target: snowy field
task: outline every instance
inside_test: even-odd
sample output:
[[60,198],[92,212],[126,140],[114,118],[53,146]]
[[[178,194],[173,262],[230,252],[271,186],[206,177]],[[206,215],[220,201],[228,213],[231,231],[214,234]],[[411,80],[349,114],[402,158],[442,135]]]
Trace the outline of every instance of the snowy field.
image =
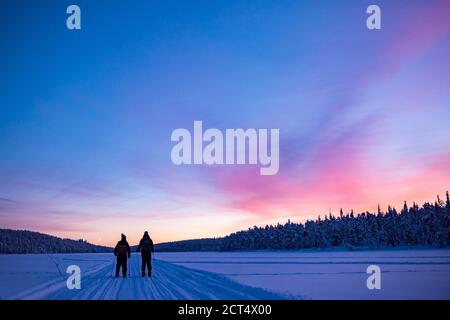
[[[307,299],[450,299],[450,249],[439,250],[402,250],[349,252],[345,251],[322,251],[240,252],[218,253],[220,252],[156,253],[154,260],[154,276],[150,279],[140,277],[140,256],[133,254],[131,261],[131,276],[126,279],[112,277],[113,259],[111,254],[66,254],[44,255],[0,255],[0,298],[5,299],[278,299],[282,298]],[[73,264],[79,265],[82,273],[81,290],[67,290],[66,280],[69,275],[65,273],[66,267]],[[378,265],[381,269],[381,290],[367,290],[366,281],[369,275],[365,271],[369,265]]]

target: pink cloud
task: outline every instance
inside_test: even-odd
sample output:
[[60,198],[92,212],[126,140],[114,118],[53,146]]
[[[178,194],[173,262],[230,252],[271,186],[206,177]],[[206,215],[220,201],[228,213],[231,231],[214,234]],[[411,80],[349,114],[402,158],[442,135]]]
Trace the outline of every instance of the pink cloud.
[[406,176],[399,174],[397,167],[403,164],[398,163],[381,172],[377,164],[378,160],[371,155],[371,135],[362,129],[372,124],[377,124],[376,119],[368,118],[353,127],[351,131],[345,132],[334,138],[330,136],[323,141],[301,161],[296,169],[281,170],[279,174],[274,176],[260,176],[258,170],[252,167],[234,168],[227,168],[216,172],[215,180],[226,197],[230,199],[230,206],[235,209],[245,211],[261,219],[268,219],[283,216],[294,218],[324,214],[331,210],[336,214],[341,207],[348,211],[352,208],[356,211],[375,210],[378,203],[385,207],[389,205],[400,206],[404,200],[417,201],[433,200],[435,193],[444,193],[450,186],[450,154],[443,153],[428,157],[420,166],[411,165],[412,171]]

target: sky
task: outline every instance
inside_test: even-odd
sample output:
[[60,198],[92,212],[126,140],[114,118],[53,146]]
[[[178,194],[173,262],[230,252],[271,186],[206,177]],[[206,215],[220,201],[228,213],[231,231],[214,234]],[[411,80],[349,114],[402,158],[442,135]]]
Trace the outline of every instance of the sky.
[[[256,225],[290,221],[303,222],[338,210],[361,212],[402,205],[404,201],[422,203],[450,190],[450,2],[433,0],[363,1],[232,0],[152,1],[16,1],[6,0],[0,5],[0,227],[33,230],[76,239],[82,238],[97,244],[113,245],[123,232],[135,244],[147,229],[155,242],[221,236]],[[204,128],[280,128],[280,167],[277,175],[261,176],[257,166],[236,166],[174,165],[171,160],[171,132],[179,127],[192,130],[194,120],[202,120]],[[382,30],[368,30],[366,9],[372,3],[381,7]],[[72,3],[81,7],[81,30],[67,30],[66,9]]]

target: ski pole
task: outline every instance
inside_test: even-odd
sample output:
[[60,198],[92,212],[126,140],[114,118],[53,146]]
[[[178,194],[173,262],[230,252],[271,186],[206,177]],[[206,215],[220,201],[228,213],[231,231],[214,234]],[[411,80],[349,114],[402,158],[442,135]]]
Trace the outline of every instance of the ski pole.
[[116,258],[114,256],[113,258],[112,271],[112,275],[114,278],[114,272],[115,262]]
[[131,274],[130,270],[131,262],[131,254],[128,260],[128,276],[132,275]]

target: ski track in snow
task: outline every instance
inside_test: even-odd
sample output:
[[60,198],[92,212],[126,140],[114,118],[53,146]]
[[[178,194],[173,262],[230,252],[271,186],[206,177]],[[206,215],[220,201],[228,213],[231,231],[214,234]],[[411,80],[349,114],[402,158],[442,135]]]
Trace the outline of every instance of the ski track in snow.
[[[141,277],[141,259],[138,255],[131,257],[130,264],[131,275],[122,278],[121,272],[119,278],[113,277],[113,269],[112,260],[99,260],[103,264],[97,264],[86,270],[82,270],[81,285],[81,290],[69,290],[66,285],[68,274],[46,282],[11,297],[13,299],[73,299],[78,300],[143,299],[147,300],[156,299],[278,299],[287,298],[285,296],[240,284],[220,275],[188,268],[164,261],[153,259],[153,272],[152,277]],[[62,258],[62,260],[72,260],[75,264],[77,259]]]
[[[0,255],[0,299],[186,299],[278,299],[282,298],[307,299],[450,299],[450,249],[445,249],[343,252],[306,252],[302,251],[276,252],[202,252],[156,253],[153,260],[153,278],[140,277],[140,254],[133,253],[131,260],[131,277],[113,279],[113,254],[56,254]],[[382,290],[368,290],[366,283],[368,278],[367,267],[372,264],[381,266]],[[69,265],[78,265],[81,269],[81,290],[69,290],[65,284],[69,276],[66,272]]]

